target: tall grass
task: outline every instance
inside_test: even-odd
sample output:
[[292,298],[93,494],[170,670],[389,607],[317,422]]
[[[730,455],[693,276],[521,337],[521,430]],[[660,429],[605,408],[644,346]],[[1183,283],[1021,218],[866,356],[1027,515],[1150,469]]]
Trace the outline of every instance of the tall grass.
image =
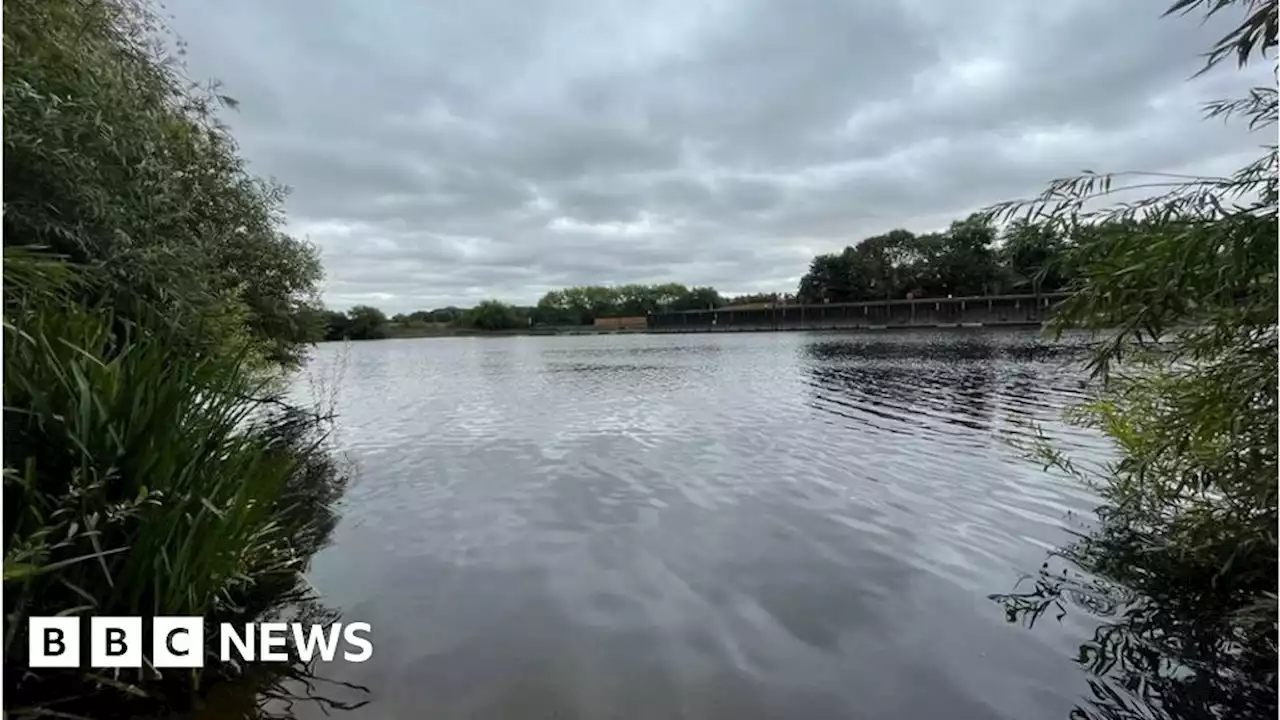
[[[154,0],[4,0],[4,524],[5,698],[8,715],[123,717],[186,707],[213,681],[238,671],[214,664],[205,672],[142,670],[107,674],[29,670],[25,622],[31,614],[108,615],[199,614],[212,623],[253,618],[292,605],[307,594],[300,575],[335,523],[332,507],[346,480],[325,449],[325,417],[284,404],[279,389],[281,371],[297,367],[313,334],[321,269],[316,249],[284,232],[283,188],[252,175],[218,113],[235,101],[187,77]],[[51,247],[62,256],[47,257],[13,246]]]
[[142,313],[127,321],[106,308],[76,302],[86,271],[58,261],[5,252],[4,387],[5,695],[9,708],[96,717],[187,705],[208,678],[226,675],[229,669],[213,665],[207,673],[144,668],[107,676],[68,671],[28,672],[25,630],[29,615],[200,615],[210,623],[245,621],[306,596],[301,574],[312,554],[325,542],[336,520],[332,507],[347,481],[324,449],[324,417],[286,405],[271,390],[273,382],[245,370],[244,358],[174,353],[171,322]]

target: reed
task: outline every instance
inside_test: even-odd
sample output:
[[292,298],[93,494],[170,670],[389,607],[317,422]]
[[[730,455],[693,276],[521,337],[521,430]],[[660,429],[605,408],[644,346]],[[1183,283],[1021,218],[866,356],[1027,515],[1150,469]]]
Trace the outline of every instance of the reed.
[[26,619],[32,615],[200,615],[211,624],[246,621],[297,602],[308,594],[301,576],[311,555],[324,544],[337,518],[332,508],[347,479],[325,447],[324,416],[286,405],[273,391],[272,380],[246,370],[244,357],[174,353],[173,324],[146,314],[125,321],[110,309],[74,302],[86,271],[57,260],[6,255],[5,382],[4,387],[5,672],[8,706],[101,717],[104,693],[124,714],[141,706],[180,707],[189,704],[208,680],[237,674],[213,661],[203,672],[140,670],[107,676],[70,671],[30,672],[26,659]]

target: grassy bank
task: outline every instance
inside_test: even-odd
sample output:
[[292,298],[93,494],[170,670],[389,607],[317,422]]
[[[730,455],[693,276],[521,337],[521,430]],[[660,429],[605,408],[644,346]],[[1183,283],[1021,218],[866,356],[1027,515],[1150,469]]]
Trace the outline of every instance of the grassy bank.
[[200,615],[211,629],[221,622],[243,622],[305,606],[309,595],[302,574],[335,525],[334,505],[348,477],[326,446],[329,417],[317,408],[291,407],[279,392],[313,338],[319,263],[313,249],[282,233],[281,191],[248,174],[216,112],[222,97],[199,91],[166,58],[150,6],[130,0],[4,0],[5,121],[4,308],[4,693],[7,717],[120,718],[184,711],[198,705],[209,690],[242,674],[209,655],[202,670],[120,670],[30,668],[26,619],[33,615],[107,616]]

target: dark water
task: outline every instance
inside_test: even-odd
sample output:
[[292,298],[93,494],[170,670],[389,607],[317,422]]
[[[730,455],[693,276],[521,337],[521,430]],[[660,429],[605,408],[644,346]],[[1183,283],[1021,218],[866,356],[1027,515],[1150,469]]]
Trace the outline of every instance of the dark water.
[[321,346],[310,370],[314,377],[334,379],[343,447],[360,468],[332,547],[317,558],[311,580],[348,619],[371,622],[376,654],[367,664],[324,666],[323,673],[369,687],[371,704],[342,718],[1064,718],[1087,686],[1070,658],[1087,627],[1049,624],[1032,632],[1009,624],[987,594],[1005,592],[1067,537],[1068,513],[1093,507],[1087,492],[1021,458],[1008,442],[1037,422],[1061,447],[1091,458],[1106,452],[1102,440],[1060,422],[1062,408],[1081,399],[1079,349],[1040,342],[1029,332],[900,335],[774,334],[408,340]]

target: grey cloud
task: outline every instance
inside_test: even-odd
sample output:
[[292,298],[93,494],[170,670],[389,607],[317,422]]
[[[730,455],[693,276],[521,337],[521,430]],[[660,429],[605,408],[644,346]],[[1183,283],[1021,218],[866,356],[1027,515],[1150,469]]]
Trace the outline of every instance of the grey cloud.
[[1204,46],[1222,34],[1222,23],[1202,25],[1195,19],[1158,19],[1165,2],[1100,0],[821,0],[481,1],[174,0],[172,25],[188,43],[191,75],[220,78],[242,109],[226,116],[254,169],[293,187],[288,206],[293,229],[320,244],[328,273],[325,301],[337,306],[372,301],[392,312],[499,297],[529,303],[547,290],[570,284],[677,281],[742,292],[791,289],[812,255],[898,226],[927,231],[988,203],[1034,193],[1049,179],[1085,169],[1221,170],[1263,140],[1200,118],[1196,104],[1272,78],[1220,71],[1188,84]]

